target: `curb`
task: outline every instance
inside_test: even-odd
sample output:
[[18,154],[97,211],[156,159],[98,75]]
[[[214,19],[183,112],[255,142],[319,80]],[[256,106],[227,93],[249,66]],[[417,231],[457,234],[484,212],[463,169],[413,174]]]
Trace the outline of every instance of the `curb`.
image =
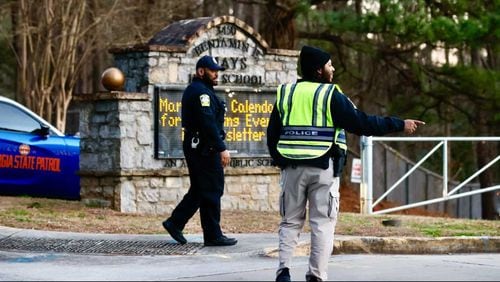
[[[437,238],[403,237],[351,237],[339,236],[335,239],[334,248],[332,255],[341,254],[440,254],[463,253],[500,253],[500,237],[490,237],[486,236],[476,237],[443,237]],[[294,254],[296,256],[308,256],[310,251],[310,242],[298,244]],[[278,257],[278,248],[265,249],[265,255],[271,257]]]
[[500,237],[494,237],[483,236],[479,237],[447,237],[431,238],[409,237],[365,237],[345,239],[341,239],[337,240],[334,249],[334,253],[345,254],[345,253],[354,254],[366,253],[389,254],[438,254],[461,253],[500,253]]

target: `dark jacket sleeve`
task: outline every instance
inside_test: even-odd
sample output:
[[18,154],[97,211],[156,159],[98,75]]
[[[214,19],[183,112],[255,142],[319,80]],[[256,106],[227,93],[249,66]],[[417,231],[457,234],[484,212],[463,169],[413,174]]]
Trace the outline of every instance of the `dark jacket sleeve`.
[[395,132],[402,131],[404,130],[404,122],[402,119],[395,117],[384,117],[373,115],[369,115],[355,108],[355,107],[352,103],[346,96],[336,89],[332,99],[331,105],[334,125],[357,135],[374,136],[380,136]]
[[279,140],[280,134],[282,127],[281,119],[280,119],[276,104],[274,105],[270,118],[267,130],[267,144],[270,155],[274,161],[274,165],[279,165],[281,157],[277,150],[277,144]]
[[216,109],[217,105],[215,100],[211,97],[210,106],[205,106],[201,105],[200,99],[198,97],[198,106],[200,109],[201,116],[200,117],[200,122],[201,126],[200,130],[203,132],[205,141],[208,143],[207,145],[214,148],[216,151],[221,152],[227,149],[222,138],[220,130],[217,126],[217,116]]

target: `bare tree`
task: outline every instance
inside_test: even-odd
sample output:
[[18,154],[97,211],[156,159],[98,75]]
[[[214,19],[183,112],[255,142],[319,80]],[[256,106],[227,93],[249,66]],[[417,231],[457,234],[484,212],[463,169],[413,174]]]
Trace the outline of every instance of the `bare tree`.
[[95,27],[107,18],[116,5],[116,1],[107,15],[93,17],[93,22],[85,21],[85,16],[88,11],[88,2],[76,0],[61,1],[53,0],[32,1],[26,0],[18,0],[11,3],[12,19],[15,43],[13,43],[18,65],[18,81],[16,93],[16,97],[31,109],[63,131],[65,131],[66,113],[82,68],[94,49],[93,43],[96,39]]

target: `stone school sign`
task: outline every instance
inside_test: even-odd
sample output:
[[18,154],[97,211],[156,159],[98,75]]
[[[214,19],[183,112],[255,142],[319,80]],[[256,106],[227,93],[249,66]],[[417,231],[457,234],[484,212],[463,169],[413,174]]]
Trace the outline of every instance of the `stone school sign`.
[[[275,55],[272,57],[266,56],[267,48],[267,43],[247,25],[235,18],[225,17],[182,21],[170,25],[152,38],[148,43],[163,46],[171,46],[178,41],[171,36],[181,31],[188,33],[197,31],[200,36],[190,37],[191,46],[180,45],[186,47],[185,61],[191,63],[182,66],[176,81],[167,80],[160,66],[155,72],[154,91],[156,104],[155,133],[156,146],[155,151],[155,157],[170,159],[183,157],[182,146],[183,135],[180,114],[182,93],[187,83],[191,81],[195,62],[200,57],[207,54],[215,57],[226,70],[220,73],[219,82],[220,86],[215,88],[219,96],[225,101],[227,111],[224,124],[226,132],[226,142],[234,157],[267,157],[267,153],[265,133],[275,98],[276,85],[280,79],[287,81],[295,77],[295,61],[289,57],[284,57],[279,61]],[[231,166],[238,166],[249,163],[255,165],[269,165],[269,161],[245,162],[234,159]],[[199,25],[204,25],[201,34]]]
[[225,101],[227,110],[224,125],[227,133],[226,142],[232,153],[231,165],[226,170],[225,195],[222,200],[222,209],[278,210],[278,181],[279,171],[271,166],[266,144],[266,129],[275,99],[276,88],[279,84],[296,80],[298,51],[270,49],[265,41],[248,25],[234,17],[224,16],[183,20],[169,25],[156,34],[148,43],[112,49],[116,66],[124,72],[126,80],[124,92],[101,93],[82,99],[82,114],[80,119],[81,153],[82,199],[88,201],[96,200],[125,212],[163,214],[171,211],[189,187],[188,173],[183,160],[182,145],[183,132],[180,115],[182,93],[193,77],[197,60],[204,55],[212,55],[227,69],[219,74],[219,84],[216,88],[217,95]]

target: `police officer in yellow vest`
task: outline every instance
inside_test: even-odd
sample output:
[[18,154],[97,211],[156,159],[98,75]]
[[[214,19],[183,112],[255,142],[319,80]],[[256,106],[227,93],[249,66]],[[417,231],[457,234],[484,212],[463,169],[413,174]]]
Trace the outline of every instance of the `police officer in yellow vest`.
[[306,274],[306,281],[318,281],[327,280],[328,263],[333,247],[334,233],[339,207],[339,175],[344,162],[346,147],[345,130],[358,135],[377,136],[400,131],[410,134],[414,132],[418,126],[424,124],[423,121],[368,115],[357,109],[336,84],[332,84],[334,70],[328,53],[315,47],[304,46],[300,53],[300,64],[302,79],[294,83],[280,85],[277,90],[277,99],[272,112],[267,132],[267,144],[275,165],[282,169],[281,174],[280,213],[282,218],[279,227],[279,264],[275,281],[291,281],[289,270],[293,253],[306,218],[306,206],[309,201],[309,222],[311,229],[311,249],[308,270]]

